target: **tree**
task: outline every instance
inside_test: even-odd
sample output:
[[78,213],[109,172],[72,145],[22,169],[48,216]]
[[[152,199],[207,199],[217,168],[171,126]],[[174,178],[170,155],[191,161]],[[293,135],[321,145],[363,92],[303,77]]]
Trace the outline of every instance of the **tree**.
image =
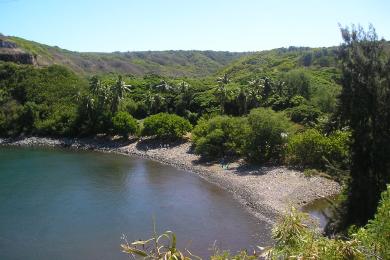
[[291,127],[291,122],[286,118],[284,114],[276,112],[268,108],[259,108],[251,110],[248,116],[248,130],[244,138],[244,142],[243,153],[248,160],[262,163],[267,162],[273,162],[277,161],[282,157],[285,145],[287,141],[287,137]]
[[340,97],[340,103],[339,112],[343,121],[347,123],[352,130],[351,161],[351,178],[346,205],[346,214],[341,225],[342,229],[351,224],[361,226],[367,223],[368,219],[373,217],[379,201],[381,192],[386,189],[386,183],[390,183],[390,58],[384,51],[384,40],[378,40],[377,34],[371,25],[366,33],[360,26],[351,28],[340,28],[344,42],[339,49],[339,56],[341,60],[342,74],[342,91]]
[[212,159],[221,158],[225,156],[230,156],[239,154],[247,127],[247,121],[245,117],[216,116],[207,120],[203,119],[199,120],[197,125],[192,132],[192,140],[194,144],[196,153],[207,159]]
[[157,138],[174,140],[181,139],[185,134],[191,130],[192,126],[189,121],[177,115],[173,114],[164,113],[160,113],[148,117],[144,120],[143,124],[144,126],[142,134],[146,136],[156,136]]
[[193,98],[193,94],[190,90],[190,86],[187,82],[183,81],[182,81],[176,89],[177,91],[175,99],[175,107],[176,113],[180,115],[184,115],[186,111],[189,111],[189,109],[191,102]]
[[254,79],[249,81],[248,82],[248,106],[251,108],[259,107],[260,106],[260,102],[262,99],[262,94],[264,86],[263,83],[264,83],[262,79]]
[[220,113],[223,114],[226,101],[227,101],[229,94],[228,89],[227,91],[226,85],[231,81],[226,73],[221,77],[218,77],[217,80],[218,86],[214,94],[220,106]]
[[125,85],[124,81],[122,81],[122,76],[118,76],[118,78],[116,82],[110,88],[112,97],[111,104],[111,113],[114,114],[118,111],[118,109],[120,101],[123,97],[125,92],[128,91],[130,86],[129,85]]
[[292,96],[299,95],[304,97],[304,98],[309,100],[311,95],[311,90],[310,79],[308,75],[305,71],[306,70],[291,70],[283,75],[282,79],[286,83],[288,87],[287,90],[287,94],[289,98],[294,97]]
[[271,79],[267,77],[266,76],[263,80],[263,91],[262,96],[265,101],[273,94],[273,84]]
[[238,94],[236,98],[239,110],[239,115],[243,115],[247,114],[248,108],[248,92],[245,86],[240,86]]
[[128,113],[126,112],[118,112],[112,119],[113,126],[115,134],[119,134],[127,138],[129,134],[135,134],[138,132],[139,128],[138,122]]

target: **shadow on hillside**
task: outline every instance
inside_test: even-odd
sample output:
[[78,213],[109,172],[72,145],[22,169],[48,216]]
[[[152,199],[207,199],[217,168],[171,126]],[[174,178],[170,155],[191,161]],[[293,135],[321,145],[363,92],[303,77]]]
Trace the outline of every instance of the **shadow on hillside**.
[[269,164],[262,164],[264,165],[245,163],[241,163],[243,164],[238,165],[234,171],[237,175],[243,176],[247,176],[252,175],[259,176],[264,175],[273,170],[280,168],[280,166],[277,166]]
[[184,140],[173,141],[155,138],[148,138],[146,139],[139,140],[136,146],[137,148],[138,149],[142,151],[146,151],[150,150],[166,148],[172,148],[183,144],[187,142]]
[[110,136],[94,136],[94,137],[72,138],[65,138],[61,140],[62,142],[62,146],[65,147],[81,147],[93,149],[97,148],[102,149],[116,149],[127,146],[137,141],[139,139],[135,138],[113,138]]

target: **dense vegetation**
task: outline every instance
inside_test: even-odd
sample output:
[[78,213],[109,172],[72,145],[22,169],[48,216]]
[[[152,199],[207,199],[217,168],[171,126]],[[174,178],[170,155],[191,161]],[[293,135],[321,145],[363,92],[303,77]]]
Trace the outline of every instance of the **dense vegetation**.
[[[348,187],[338,216],[328,228],[329,233],[342,232],[347,235],[352,224],[358,232],[347,241],[322,237],[301,223],[301,214],[288,215],[275,232],[276,246],[271,251],[274,258],[293,255],[299,258],[312,258],[315,254],[320,259],[358,258],[371,257],[367,252],[381,255],[387,252],[383,248],[389,240],[388,233],[388,224],[383,218],[388,212],[388,193],[384,193],[382,203],[374,220],[381,194],[390,180],[390,60],[386,42],[378,40],[373,28],[366,32],[354,28],[342,30],[345,43],[339,48],[293,48],[271,50],[244,56],[219,71],[215,76],[194,78],[170,77],[154,74],[137,75],[102,74],[87,77],[77,74],[62,66],[35,67],[30,65],[18,65],[7,62],[0,62],[0,136],[34,135],[75,136],[102,134],[118,134],[124,137],[144,135],[172,141],[183,138],[190,130],[195,153],[200,154],[205,160],[222,161],[243,158],[248,162],[266,164],[285,164],[302,169],[313,169],[324,172]],[[176,250],[169,249],[166,253],[183,258]],[[244,253],[236,259],[251,257]],[[25,45],[28,50],[36,45]],[[215,259],[225,258],[216,254]]]
[[29,134],[50,134],[65,135],[77,133],[75,128],[78,117],[79,102],[78,97],[86,91],[87,81],[79,77],[65,68],[58,66],[52,66],[38,69],[30,66],[23,66],[10,63],[0,63],[0,134],[4,136],[10,135]]

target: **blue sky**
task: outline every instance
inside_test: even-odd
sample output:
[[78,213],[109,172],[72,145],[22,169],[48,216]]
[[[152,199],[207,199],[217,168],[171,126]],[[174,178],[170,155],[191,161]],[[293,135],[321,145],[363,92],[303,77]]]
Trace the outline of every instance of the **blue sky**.
[[341,42],[338,25],[360,24],[367,27],[369,23],[373,24],[379,36],[390,39],[390,0],[384,0],[337,0],[273,0],[151,0],[17,0],[0,0],[0,32],[6,35],[18,36],[50,45],[56,45],[66,49],[77,51],[117,51],[190,49],[207,50],[253,51],[292,46],[309,46],[313,47],[337,45]]

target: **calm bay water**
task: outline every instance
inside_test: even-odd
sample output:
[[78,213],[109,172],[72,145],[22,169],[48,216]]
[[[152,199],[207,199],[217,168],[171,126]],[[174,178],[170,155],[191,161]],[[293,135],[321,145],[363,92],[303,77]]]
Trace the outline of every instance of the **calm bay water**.
[[129,259],[120,249],[121,237],[124,233],[129,241],[148,238],[152,235],[153,217],[155,217],[158,231],[172,230],[176,232],[179,242],[179,247],[186,247],[194,253],[204,257],[210,254],[209,249],[215,240],[221,248],[233,251],[265,244],[269,241],[269,227],[248,214],[228,193],[193,174],[151,161],[118,155],[53,149],[0,148],[0,259]]

